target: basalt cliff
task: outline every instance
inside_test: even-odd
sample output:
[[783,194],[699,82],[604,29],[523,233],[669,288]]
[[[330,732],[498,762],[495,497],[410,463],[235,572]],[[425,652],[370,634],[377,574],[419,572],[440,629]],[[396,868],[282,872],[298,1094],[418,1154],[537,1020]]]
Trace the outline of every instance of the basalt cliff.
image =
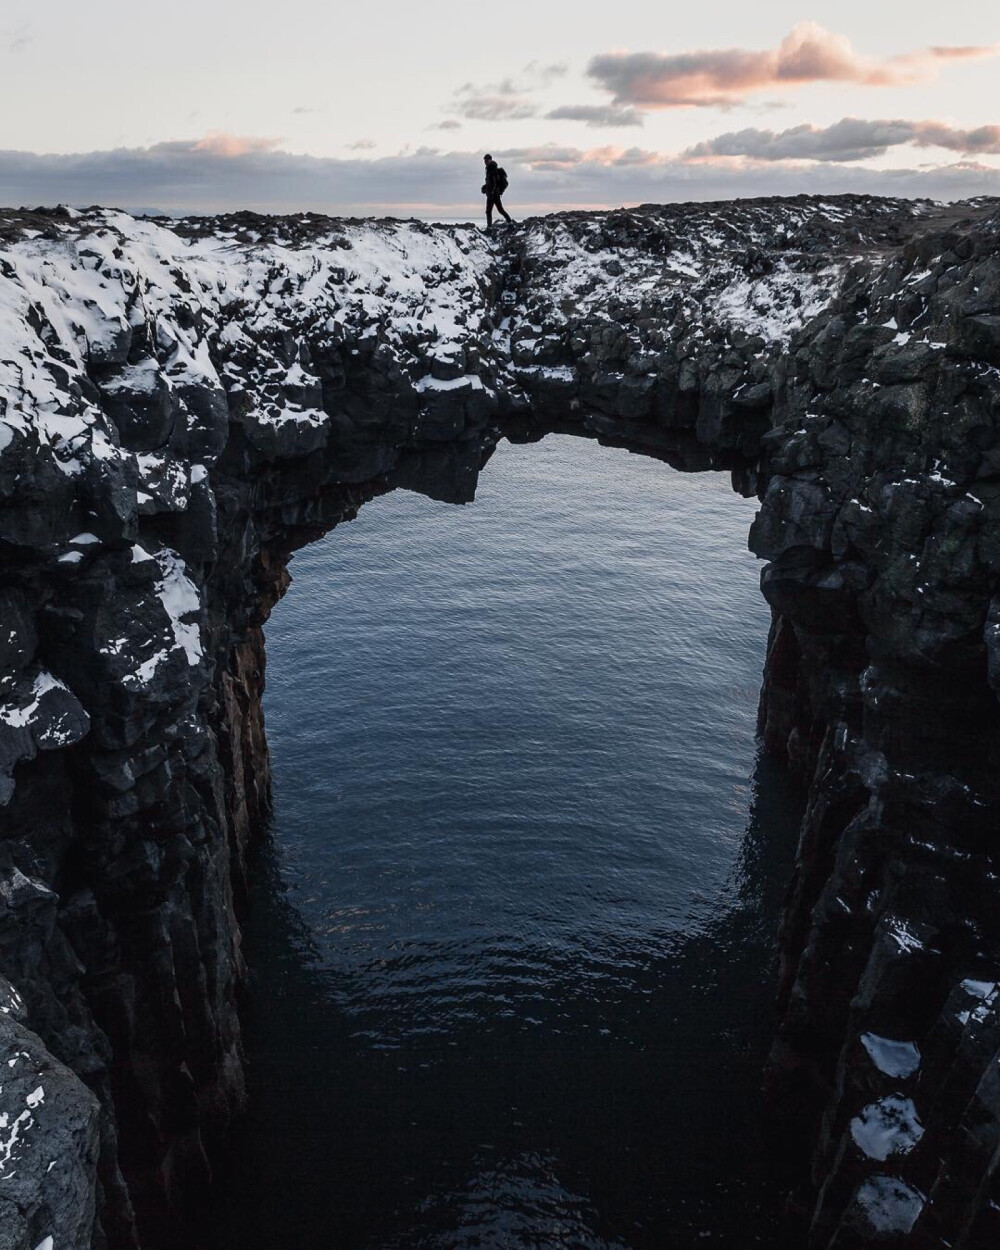
[[553,215],[492,238],[469,226],[244,215],[149,221],[102,209],[0,212],[0,1053],[0,1250],[149,1250],[196,1243],[185,1216],[205,1193],[244,1098],[238,1005],[244,969],[239,922],[248,848],[269,811],[262,623],[287,584],[290,552],[354,515],[367,499],[399,486],[465,502],[498,439],[577,431],[692,469],[728,469],[737,489],[762,501],[750,535],[773,618],[759,715],[765,744],[803,780],[809,796],[782,932],[774,1048],[764,1077],[775,1148],[787,1161],[790,1244],[822,1250],[882,1245],[976,1249],[1000,1245],[1000,708],[1000,201],[945,206],[859,197],[802,198]]

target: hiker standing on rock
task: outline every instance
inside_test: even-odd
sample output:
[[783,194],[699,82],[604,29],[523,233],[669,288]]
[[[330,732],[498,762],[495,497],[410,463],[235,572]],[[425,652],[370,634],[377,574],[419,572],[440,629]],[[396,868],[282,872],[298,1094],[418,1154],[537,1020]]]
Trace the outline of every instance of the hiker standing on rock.
[[484,159],[486,181],[482,187],[482,192],[486,197],[486,209],[487,231],[492,228],[492,216],[494,207],[509,224],[515,224],[502,205],[502,194],[507,190],[508,182],[505,170],[497,164],[490,154],[485,154]]

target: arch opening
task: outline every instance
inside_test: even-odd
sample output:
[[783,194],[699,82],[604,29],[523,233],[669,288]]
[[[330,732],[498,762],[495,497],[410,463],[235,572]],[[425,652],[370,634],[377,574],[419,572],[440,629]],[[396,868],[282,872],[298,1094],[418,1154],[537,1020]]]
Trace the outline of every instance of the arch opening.
[[705,1244],[705,1236],[776,1245],[779,1198],[762,1162],[758,1084],[770,1035],[773,940],[801,809],[787,778],[756,749],[753,725],[769,618],[744,541],[753,510],[739,507],[719,474],[681,475],[652,460],[559,435],[534,448],[504,444],[484,473],[473,509],[461,512],[401,490],[365,506],[358,522],[295,557],[295,586],[268,625],[268,730],[276,777],[273,837],[258,850],[247,939],[256,985],[247,1014],[252,1112],[233,1161],[240,1197],[222,1205],[217,1245],[271,1246],[277,1233],[301,1246],[577,1245],[598,1248]]

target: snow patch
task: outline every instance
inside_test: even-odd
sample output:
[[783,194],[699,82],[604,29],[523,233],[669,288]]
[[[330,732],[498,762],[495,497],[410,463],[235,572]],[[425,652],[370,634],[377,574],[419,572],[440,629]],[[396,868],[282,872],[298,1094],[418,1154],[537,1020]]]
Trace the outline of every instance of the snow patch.
[[0,722],[12,728],[23,728],[31,724],[37,716],[43,696],[52,689],[60,689],[68,692],[68,687],[50,673],[44,670],[34,678],[31,694],[31,701],[22,707],[12,703],[0,704]]
[[481,378],[477,375],[464,375],[457,378],[444,380],[428,376],[419,379],[415,384],[415,390],[422,393],[429,391],[476,390],[484,390]]
[[[107,363],[101,391],[128,404],[133,395],[153,411],[162,403],[185,408],[184,388],[196,385],[221,395],[226,388],[219,369],[241,383],[258,422],[321,424],[327,416],[317,408],[299,408],[281,388],[319,386],[319,379],[271,347],[310,326],[324,329],[334,343],[361,343],[415,358],[414,340],[446,357],[459,357],[470,337],[489,332],[488,290],[493,259],[490,247],[478,234],[462,226],[430,227],[408,222],[343,222],[294,245],[288,240],[237,242],[234,231],[186,239],[161,224],[112,210],[88,210],[85,232],[68,231],[57,241],[27,234],[3,251],[7,265],[0,281],[0,411],[0,453],[11,444],[15,431],[50,451],[59,471],[77,477],[92,459],[140,465],[156,482],[140,501],[147,510],[179,507],[179,486],[169,465],[160,475],[155,457],[143,463],[119,443],[118,435],[87,387],[73,389],[72,383],[85,378],[95,355]],[[128,365],[122,358],[135,331],[141,340],[153,335],[157,352]],[[223,348],[218,369],[211,346]]]
[[189,665],[193,667],[200,663],[203,657],[199,624],[185,623],[182,618],[191,614],[200,612],[201,602],[196,586],[186,575],[186,566],[178,554],[169,549],[164,549],[156,554],[155,558],[163,575],[156,587],[156,591],[170,620],[176,646],[184,649]]
[[18,991],[12,986],[8,986],[8,992],[4,998],[0,998],[0,1014],[9,1015],[20,1011],[23,1005],[23,1001]]
[[897,917],[891,917],[887,923],[887,929],[889,933],[895,940],[901,951],[905,953],[914,953],[925,949],[925,945],[912,930],[905,920]]
[[895,1233],[908,1234],[912,1229],[924,1206],[925,1198],[921,1192],[896,1177],[884,1175],[877,1175],[867,1179],[860,1185],[855,1197],[855,1202],[865,1213],[872,1227],[877,1233],[889,1235]]
[[896,1094],[892,1094],[866,1106],[850,1123],[851,1136],[860,1150],[870,1158],[883,1162],[891,1156],[908,1154],[925,1134],[912,1099]]
[[553,381],[566,382],[578,382],[578,374],[574,367],[567,365],[542,365],[540,366],[531,366],[517,367],[516,372],[521,376],[529,376]]
[[980,1000],[985,1000],[992,996],[998,986],[996,982],[967,979],[962,981],[961,988],[969,995]]
[[[130,685],[146,685],[152,680],[161,664],[167,662],[172,654],[182,650],[189,666],[193,667],[202,662],[203,654],[199,622],[186,619],[201,612],[201,601],[198,589],[188,575],[184,560],[174,551],[166,547],[152,555],[137,543],[131,550],[132,563],[156,562],[160,575],[153,584],[152,593],[158,598],[167,617],[167,630],[157,626],[152,636],[155,647],[152,654],[140,662],[138,656],[132,660],[131,671],[126,672],[122,680]],[[107,638],[99,649],[102,654],[116,657],[125,656],[127,661],[135,643],[128,636]]]
[[870,1032],[862,1035],[860,1040],[876,1068],[884,1074],[896,1078],[907,1078],[913,1075],[919,1068],[921,1060],[920,1050],[915,1043],[889,1039]]

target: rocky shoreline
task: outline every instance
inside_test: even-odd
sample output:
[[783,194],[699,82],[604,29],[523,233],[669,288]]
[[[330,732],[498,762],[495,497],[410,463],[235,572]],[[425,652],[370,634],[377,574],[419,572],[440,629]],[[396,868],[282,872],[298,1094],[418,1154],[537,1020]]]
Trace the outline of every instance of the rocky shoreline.
[[244,973],[238,919],[248,847],[268,816],[263,622],[288,583],[289,553],[353,516],[368,498],[399,486],[464,503],[499,437],[573,430],[692,469],[729,468],[736,489],[762,498],[750,538],[773,617],[759,718],[766,745],[808,785],[809,801],[782,933],[779,1019],[766,1081],[776,1146],[789,1160],[790,1218],[811,1246],[992,1247],[1000,1232],[1000,915],[996,864],[1000,667],[1000,202],[948,206],[863,197],[801,198],[553,215],[493,241],[470,227],[243,214],[168,222],[103,210],[0,211],[0,978],[0,1043],[25,1066],[0,1091],[0,1179],[16,1169],[17,1186],[0,1189],[0,1248],[193,1245],[185,1226],[244,1101],[237,998]]

